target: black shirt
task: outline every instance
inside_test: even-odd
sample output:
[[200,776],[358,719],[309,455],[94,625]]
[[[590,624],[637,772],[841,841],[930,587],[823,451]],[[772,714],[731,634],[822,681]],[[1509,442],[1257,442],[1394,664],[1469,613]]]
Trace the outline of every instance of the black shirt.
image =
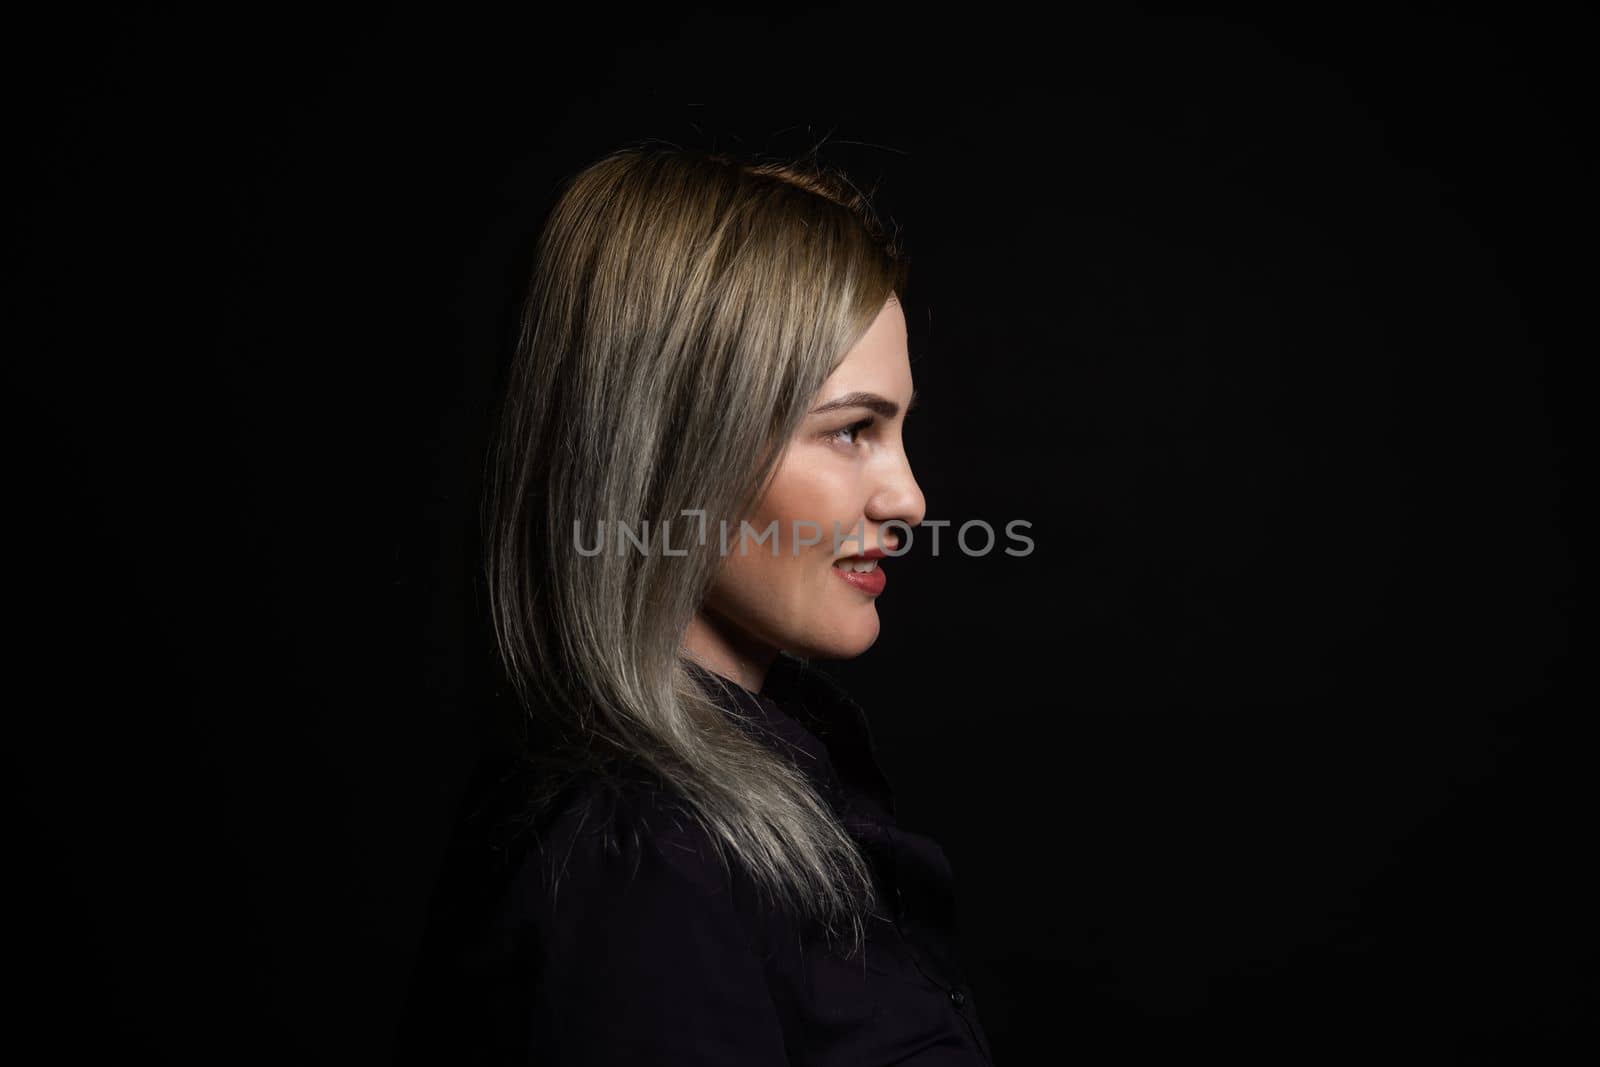
[[[610,790],[611,804],[594,804],[599,783],[582,784],[536,835],[509,833],[502,814],[526,784],[515,774],[500,778],[468,822],[480,831],[458,840],[433,918],[398,1050],[404,1063],[796,1065],[981,1065],[993,1062],[956,950],[956,915],[950,864],[937,842],[897,826],[892,791],[876,759],[865,715],[831,679],[791,656],[781,655],[758,694],[690,668],[724,708],[732,700],[769,744],[801,767],[863,850],[888,915],[869,918],[865,951],[847,960],[782,912],[759,904],[746,875],[723,868],[702,829],[648,789]],[[608,848],[596,820],[608,820],[634,847]],[[559,869],[553,904],[546,886]]]

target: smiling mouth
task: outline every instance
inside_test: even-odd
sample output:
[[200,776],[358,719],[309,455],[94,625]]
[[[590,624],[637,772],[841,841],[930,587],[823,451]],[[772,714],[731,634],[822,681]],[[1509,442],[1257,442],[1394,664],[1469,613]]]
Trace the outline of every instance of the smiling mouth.
[[886,583],[886,574],[878,566],[878,560],[887,554],[880,549],[869,549],[865,554],[847,557],[834,561],[832,567],[842,580],[867,597],[874,598],[883,593]]

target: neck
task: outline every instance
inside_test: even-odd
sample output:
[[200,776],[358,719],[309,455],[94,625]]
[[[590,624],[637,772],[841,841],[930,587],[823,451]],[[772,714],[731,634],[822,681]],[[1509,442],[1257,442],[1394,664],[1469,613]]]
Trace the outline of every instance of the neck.
[[724,677],[753,692],[760,692],[765,682],[766,675],[778,651],[712,612],[702,609],[689,623],[682,646],[687,655],[702,667]]

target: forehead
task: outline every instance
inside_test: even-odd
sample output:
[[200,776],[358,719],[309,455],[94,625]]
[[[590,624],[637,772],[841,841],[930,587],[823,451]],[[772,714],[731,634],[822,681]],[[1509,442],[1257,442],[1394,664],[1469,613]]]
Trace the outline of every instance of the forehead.
[[857,388],[866,388],[869,382],[877,386],[876,391],[909,391],[911,378],[905,319],[899,301],[891,298],[880,311],[871,325],[824,384],[823,394]]

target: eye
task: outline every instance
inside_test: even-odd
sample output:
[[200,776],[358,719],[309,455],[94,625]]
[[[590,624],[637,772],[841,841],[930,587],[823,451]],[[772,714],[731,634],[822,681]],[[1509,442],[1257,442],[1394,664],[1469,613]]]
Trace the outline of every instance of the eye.
[[869,416],[839,429],[828,432],[824,435],[827,439],[840,441],[847,445],[854,445],[856,435],[873,424],[875,420],[874,417]]

